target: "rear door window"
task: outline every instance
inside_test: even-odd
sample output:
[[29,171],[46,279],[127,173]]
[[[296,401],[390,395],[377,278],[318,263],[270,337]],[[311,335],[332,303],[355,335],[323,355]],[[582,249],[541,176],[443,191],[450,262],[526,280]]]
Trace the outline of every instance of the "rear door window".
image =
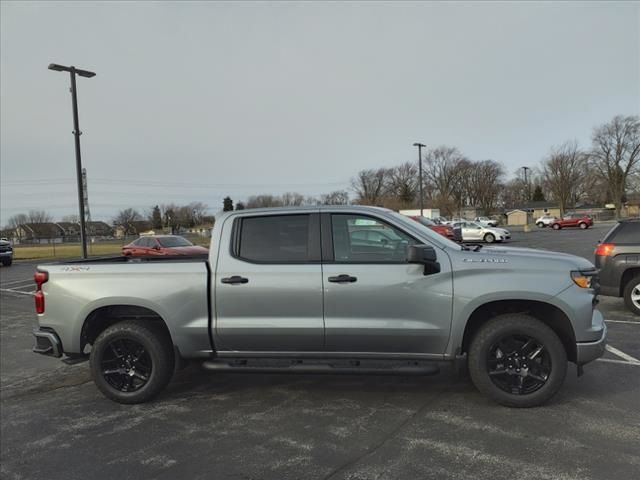
[[239,242],[236,253],[241,259],[259,263],[304,263],[309,261],[310,217],[307,213],[303,215],[278,215],[258,217],[246,217],[239,220]]

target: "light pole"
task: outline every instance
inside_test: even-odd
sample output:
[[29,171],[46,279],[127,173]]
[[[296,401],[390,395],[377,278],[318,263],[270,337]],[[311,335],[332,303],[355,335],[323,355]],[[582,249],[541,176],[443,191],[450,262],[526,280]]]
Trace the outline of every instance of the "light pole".
[[527,201],[531,200],[530,199],[530,191],[529,184],[527,176],[527,171],[531,169],[530,168],[526,166],[524,166],[520,168],[522,168],[524,172],[524,180],[526,188],[525,193],[526,191]]
[[422,218],[423,214],[423,181],[422,176],[423,178],[422,169],[422,148],[427,146],[421,143],[417,142],[413,144],[414,147],[418,147],[418,155],[419,177],[419,195],[420,215]]
[[86,78],[90,78],[96,75],[94,72],[78,69],[73,66],[68,67],[53,63],[48,66],[48,70],[59,71],[65,71],[70,73],[73,114],[74,127],[76,166],[78,197],[80,221],[80,238],[82,246],[82,254],[83,258],[87,259],[86,229],[84,207],[84,199],[82,177],[82,170],[80,144],[80,136],[82,133],[79,128],[79,123],[77,99],[76,74]]

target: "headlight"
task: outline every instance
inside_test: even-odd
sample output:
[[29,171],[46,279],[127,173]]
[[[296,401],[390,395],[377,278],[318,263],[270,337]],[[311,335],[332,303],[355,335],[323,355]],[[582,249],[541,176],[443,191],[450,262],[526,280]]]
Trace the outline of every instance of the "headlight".
[[595,272],[591,272],[571,271],[571,278],[575,284],[582,288],[592,288],[593,281]]

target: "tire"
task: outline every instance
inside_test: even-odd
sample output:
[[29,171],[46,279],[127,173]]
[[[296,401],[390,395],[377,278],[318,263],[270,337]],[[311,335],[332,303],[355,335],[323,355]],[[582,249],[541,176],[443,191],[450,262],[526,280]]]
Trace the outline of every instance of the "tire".
[[[567,372],[567,356],[563,345],[556,333],[538,319],[525,314],[504,314],[491,319],[478,330],[472,339],[468,355],[469,371],[472,381],[478,390],[500,404],[509,407],[527,408],[541,405],[548,401],[562,386]],[[498,344],[507,346],[501,360],[497,360]],[[524,375],[515,371],[517,367],[527,365]],[[523,350],[518,350],[520,343],[530,341],[534,342],[526,349],[527,343],[523,343]],[[494,372],[505,372],[492,375],[488,374],[492,368]],[[523,354],[527,357],[525,364],[522,360]],[[511,342],[504,339],[514,338]],[[495,368],[491,365],[497,361]],[[544,347],[535,353],[540,346]],[[505,353],[511,349],[510,355]],[[520,352],[519,358],[514,356]]]
[[561,228],[560,224],[553,224],[552,227],[555,230],[560,230]]
[[538,228],[544,228],[545,226],[546,225],[542,222],[539,222],[536,224]]
[[12,258],[7,258],[9,259],[2,259],[2,264],[3,266],[7,267],[12,265]]
[[586,223],[582,222],[580,223],[579,224],[579,228],[584,230],[588,228],[588,225]]
[[495,235],[494,235],[491,233],[487,233],[483,238],[486,243],[491,243],[495,242]]
[[[90,365],[93,379],[97,387],[106,397],[119,403],[128,404],[143,403],[155,397],[164,389],[171,379],[174,367],[174,356],[173,347],[169,334],[163,329],[149,322],[124,321],[113,324],[103,331],[93,344],[90,356]],[[144,353],[138,353],[141,346]],[[109,375],[104,373],[110,371]]]
[[637,275],[627,282],[623,294],[625,303],[628,309],[636,315],[640,315],[640,275]]

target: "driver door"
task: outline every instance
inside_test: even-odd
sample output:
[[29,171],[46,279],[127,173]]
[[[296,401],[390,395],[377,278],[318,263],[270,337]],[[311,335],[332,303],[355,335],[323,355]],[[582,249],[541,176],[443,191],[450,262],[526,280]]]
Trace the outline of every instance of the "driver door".
[[451,269],[446,253],[438,248],[438,257],[442,270],[437,274],[425,275],[423,265],[407,264],[407,246],[420,242],[401,229],[368,215],[341,213],[323,213],[321,222],[323,263],[322,270],[325,334],[325,350],[329,352],[388,353],[415,353],[440,355],[444,353],[449,336],[451,322],[452,294]]

